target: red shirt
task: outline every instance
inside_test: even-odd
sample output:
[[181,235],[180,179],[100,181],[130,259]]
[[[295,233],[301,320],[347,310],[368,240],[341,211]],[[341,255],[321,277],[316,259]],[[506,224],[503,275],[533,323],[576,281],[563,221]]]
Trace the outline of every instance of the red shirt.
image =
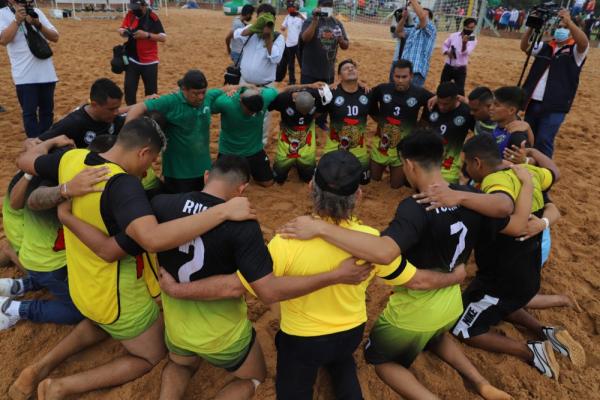
[[[126,45],[128,57],[135,62],[142,64],[151,64],[158,63],[158,45],[156,41],[145,39],[129,39]],[[141,18],[136,17],[132,11],[129,11],[123,21],[121,28],[133,31],[140,30],[154,34],[164,33],[164,29],[157,15],[152,10]]]

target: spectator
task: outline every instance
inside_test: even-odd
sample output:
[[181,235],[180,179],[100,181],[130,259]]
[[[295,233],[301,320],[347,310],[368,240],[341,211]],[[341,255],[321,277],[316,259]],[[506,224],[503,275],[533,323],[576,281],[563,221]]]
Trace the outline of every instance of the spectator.
[[237,64],[239,59],[241,50],[243,46],[244,42],[241,38],[239,39],[234,39],[233,37],[234,33],[237,29],[244,28],[250,23],[253,14],[255,10],[254,6],[250,4],[245,4],[242,8],[240,17],[235,18],[232,23],[232,29],[228,34],[225,40],[227,51],[233,63]]
[[521,26],[522,27],[526,17],[526,13],[523,9],[519,11],[519,17],[518,17],[516,30],[519,31],[521,30]]
[[587,1],[584,8],[585,9],[585,13],[591,16],[593,16],[595,10],[596,4],[596,0],[587,0]]
[[393,13],[395,18],[393,21],[390,29],[392,36],[397,42],[395,49],[392,65],[390,69],[389,82],[393,83],[393,74],[396,62],[402,59],[403,54],[406,42],[406,38],[405,35],[400,35],[403,30],[401,26],[405,28],[414,28],[414,22],[406,7]]
[[[241,84],[247,83],[258,86],[271,86],[276,79],[276,74],[277,66],[282,59],[285,47],[285,41],[284,37],[274,30],[274,26],[276,14],[274,7],[269,4],[263,3],[257,7],[257,20],[255,24],[249,25],[245,28],[237,29],[234,33],[234,39],[243,39],[245,47],[240,61],[241,75]],[[263,145],[267,145],[270,119],[270,114],[268,111],[264,113],[263,132]]]
[[[331,84],[334,80],[335,73],[334,68],[337,55],[338,47],[344,50],[348,49],[349,45],[349,40],[343,25],[340,21],[333,16],[333,0],[319,0],[318,7],[313,10],[312,16],[305,21],[302,28],[301,38],[303,47],[302,54],[302,59],[301,84],[307,84],[318,82],[324,82]],[[322,115],[316,120],[317,125],[323,130],[328,130],[326,123],[326,115]]]
[[504,30],[508,29],[509,24],[511,15],[511,11],[507,9],[502,13],[499,22],[499,28],[500,30]]
[[8,0],[7,6],[0,9],[0,44],[7,47],[7,51],[10,62],[13,81],[16,87],[17,96],[22,109],[24,129],[28,137],[32,138],[38,136],[52,125],[53,120],[54,96],[55,85],[58,80],[53,63],[52,58],[40,59],[34,56],[28,46],[25,33],[28,26],[37,31],[48,41],[57,42],[59,37],[58,32],[39,8],[34,8],[32,13],[28,15],[23,5],[14,0]]
[[510,31],[515,31],[517,27],[517,23],[519,18],[519,10],[515,8],[514,7],[511,11],[510,17],[509,20],[509,27]]
[[417,0],[409,0],[410,4],[417,15],[414,28],[407,28],[403,26],[399,26],[400,32],[397,31],[399,37],[406,37],[406,43],[402,58],[412,62],[414,75],[412,83],[417,86],[421,87],[424,85],[428,71],[431,56],[435,42],[437,31],[432,21],[433,15],[432,11],[422,7]]
[[145,0],[130,0],[129,6],[130,10],[125,17],[118,33],[123,37],[128,38],[126,45],[126,50],[129,63],[125,72],[125,80],[124,85],[125,101],[128,106],[136,103],[136,97],[140,76],[144,84],[144,91],[146,96],[158,93],[158,42],[166,42],[166,35],[158,15],[149,8]]
[[298,58],[299,65],[301,63],[300,56],[298,49],[299,38],[305,18],[298,10],[296,3],[291,2],[288,6],[288,14],[284,20],[282,26],[282,31],[287,33],[283,57],[277,68],[277,81],[280,82],[285,78],[287,68],[290,86],[296,84],[295,71],[295,59]]
[[582,13],[585,2],[585,0],[575,0],[573,6],[572,5],[571,16],[574,17],[575,17]]
[[495,12],[494,17],[494,25],[496,29],[500,29],[500,20],[504,12],[503,8],[502,7],[498,7]]
[[[589,49],[589,42],[584,32],[572,21],[568,11],[563,9],[559,13],[560,20],[558,28],[554,31],[554,39],[548,43],[540,43],[533,48],[532,53],[535,59],[523,86],[529,103],[526,108],[525,120],[529,123],[534,133],[535,139],[534,147],[551,158],[554,150],[554,139],[566,115],[571,107],[578,88],[580,74]],[[525,52],[529,51],[529,40],[533,30],[529,28],[521,41],[521,50]]]
[[459,91],[459,95],[464,95],[464,91],[469,57],[477,45],[477,41],[473,33],[476,26],[476,20],[473,18],[466,18],[463,23],[463,30],[450,35],[442,45],[442,52],[447,58],[442,73],[440,82],[454,81]]

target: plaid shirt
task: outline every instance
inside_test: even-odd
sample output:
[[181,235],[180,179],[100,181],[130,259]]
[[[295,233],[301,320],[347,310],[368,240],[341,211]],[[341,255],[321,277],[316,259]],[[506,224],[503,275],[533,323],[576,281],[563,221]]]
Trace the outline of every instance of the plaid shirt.
[[430,59],[435,43],[437,31],[434,23],[429,20],[424,28],[420,29],[416,27],[411,27],[405,28],[406,38],[406,42],[404,50],[401,58],[413,62],[413,72],[421,74],[424,77],[426,77],[429,69]]

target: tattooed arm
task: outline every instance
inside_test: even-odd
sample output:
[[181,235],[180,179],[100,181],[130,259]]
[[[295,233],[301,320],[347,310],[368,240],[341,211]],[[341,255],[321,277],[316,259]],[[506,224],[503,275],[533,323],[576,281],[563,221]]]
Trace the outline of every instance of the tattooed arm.
[[62,185],[50,187],[41,186],[33,191],[30,195],[27,204],[31,210],[44,210],[54,208],[63,201],[72,197],[82,196],[88,193],[102,191],[101,187],[96,189],[95,185],[108,179],[107,173],[110,171],[105,166],[100,168],[89,168],[85,169],[78,174],[70,181]]

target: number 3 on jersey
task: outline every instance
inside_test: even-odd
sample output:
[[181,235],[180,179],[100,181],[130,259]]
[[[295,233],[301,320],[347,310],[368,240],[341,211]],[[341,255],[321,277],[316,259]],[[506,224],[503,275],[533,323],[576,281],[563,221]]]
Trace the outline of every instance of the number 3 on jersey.
[[197,237],[193,242],[189,242],[179,247],[179,251],[188,255],[190,251],[190,247],[192,247],[194,252],[193,258],[189,261],[181,266],[178,271],[178,278],[180,283],[186,283],[190,282],[190,278],[192,274],[201,270],[204,264],[204,260],[205,248],[201,237]]
[[449,267],[451,272],[454,268],[456,263],[459,256],[461,255],[465,248],[465,240],[468,230],[468,228],[464,225],[462,221],[460,221],[455,223],[450,226],[450,234],[453,235],[459,234],[458,243],[455,250],[452,260]]

